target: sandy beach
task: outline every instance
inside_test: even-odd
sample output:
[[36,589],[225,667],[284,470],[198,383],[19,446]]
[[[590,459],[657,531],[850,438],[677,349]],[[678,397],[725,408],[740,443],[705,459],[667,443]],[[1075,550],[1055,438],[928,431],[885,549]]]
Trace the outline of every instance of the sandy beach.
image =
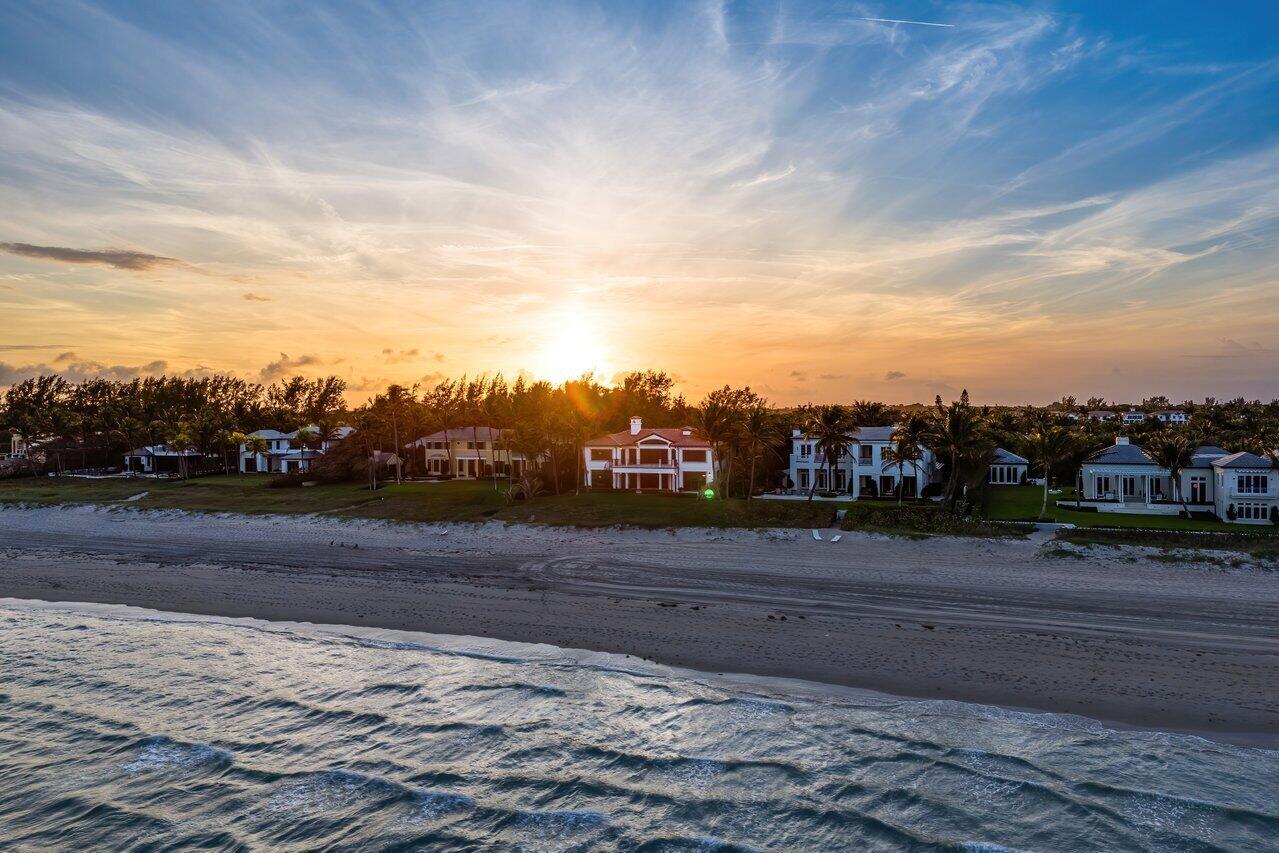
[[1261,567],[1151,560],[1139,549],[1097,548],[1075,557],[1054,556],[1042,540],[903,539],[846,533],[841,542],[814,541],[807,531],[595,531],[492,525],[415,525],[302,517],[254,517],[87,507],[13,508],[0,509],[0,597],[126,604],[168,611],[468,635],[624,654],[695,670],[796,678],[917,698],[958,700],[1076,714],[1156,730],[1194,731],[1237,742],[1279,744],[1279,573]]

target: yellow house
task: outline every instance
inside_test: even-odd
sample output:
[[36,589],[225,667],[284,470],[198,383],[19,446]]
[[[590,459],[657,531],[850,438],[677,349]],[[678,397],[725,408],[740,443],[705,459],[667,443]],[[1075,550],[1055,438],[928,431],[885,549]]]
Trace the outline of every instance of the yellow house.
[[424,473],[435,476],[450,476],[467,479],[485,476],[521,476],[527,460],[522,454],[512,452],[505,441],[510,431],[484,426],[464,426],[441,431],[419,438],[406,446]]

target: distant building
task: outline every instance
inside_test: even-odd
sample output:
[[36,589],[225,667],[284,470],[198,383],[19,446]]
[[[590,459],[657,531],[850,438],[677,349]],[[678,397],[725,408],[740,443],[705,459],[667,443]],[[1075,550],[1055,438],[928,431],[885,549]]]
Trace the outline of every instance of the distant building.
[[1229,453],[1220,447],[1202,446],[1195,449],[1192,465],[1180,472],[1180,493],[1174,490],[1170,472],[1156,464],[1146,451],[1122,436],[1114,444],[1086,458],[1081,470],[1081,503],[1105,512],[1175,515],[1181,510],[1180,496],[1192,511],[1210,512],[1220,520],[1242,523],[1268,523],[1279,500],[1279,481],[1268,460],[1251,453]]
[[293,447],[302,429],[286,433],[273,429],[258,430],[247,435],[246,439],[262,439],[268,444],[265,452],[251,449],[248,442],[241,444],[239,450],[239,468],[242,473],[299,473],[308,471],[315,460],[322,456],[338,443],[354,432],[353,427],[345,426],[335,428],[330,435],[319,438],[319,431],[314,425],[302,428],[316,434],[319,443],[314,447]]
[[166,444],[137,447],[124,454],[124,468],[126,472],[142,475],[162,475],[179,474],[185,469],[187,473],[206,470],[222,464],[217,454],[205,454],[193,449],[177,450]]
[[987,482],[992,485],[1019,485],[1025,483],[1028,477],[1029,469],[1029,460],[1003,448],[996,448],[991,462],[988,468]]
[[1122,423],[1125,425],[1131,425],[1139,423],[1146,419],[1146,414],[1142,411],[1130,408],[1122,415]]
[[714,450],[708,440],[690,427],[664,428],[645,428],[640,417],[631,417],[629,430],[597,437],[586,442],[584,449],[585,485],[591,488],[663,491],[698,491],[715,481]]
[[522,476],[527,461],[524,455],[515,452],[506,444],[511,431],[485,426],[463,426],[436,432],[419,438],[406,445],[406,449],[427,474],[435,476],[449,476],[462,479],[470,479],[486,476]]
[[1189,422],[1189,417],[1185,411],[1177,409],[1171,410],[1163,410],[1155,412],[1152,416],[1162,422],[1171,425],[1183,425]]
[[1087,413],[1087,418],[1096,421],[1109,421],[1117,419],[1119,416],[1117,412],[1106,410],[1092,410]]

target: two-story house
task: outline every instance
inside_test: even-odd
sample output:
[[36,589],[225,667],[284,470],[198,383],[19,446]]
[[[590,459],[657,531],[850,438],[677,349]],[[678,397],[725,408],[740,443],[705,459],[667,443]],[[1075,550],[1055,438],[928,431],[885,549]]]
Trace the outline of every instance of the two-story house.
[[[355,431],[351,426],[336,427],[328,436],[320,436],[317,426],[309,426],[287,433],[272,429],[258,430],[246,435],[246,442],[241,444],[239,450],[239,468],[242,473],[299,473],[309,470],[313,461],[327,452],[334,446]],[[314,445],[302,446],[297,442],[304,429],[315,437]],[[254,447],[254,438],[265,441],[265,448],[259,449]]]
[[512,450],[508,443],[511,431],[485,426],[463,426],[439,431],[419,438],[409,443],[406,448],[422,471],[431,476],[449,476],[461,479],[471,479],[490,476],[522,476],[527,460],[525,456]]
[[792,431],[788,477],[793,488],[800,494],[815,490],[819,492],[835,492],[845,499],[856,499],[860,497],[896,496],[900,477],[903,496],[910,498],[922,497],[924,489],[934,477],[936,466],[932,451],[920,444],[918,461],[900,466],[886,458],[885,451],[894,444],[892,437],[895,430],[893,426],[860,427],[849,435],[849,446],[842,451],[832,467],[811,437],[798,428]]
[[709,441],[690,427],[668,428],[645,428],[640,417],[631,417],[628,430],[597,437],[586,442],[584,447],[585,485],[589,488],[666,491],[699,491],[715,481],[715,452]]

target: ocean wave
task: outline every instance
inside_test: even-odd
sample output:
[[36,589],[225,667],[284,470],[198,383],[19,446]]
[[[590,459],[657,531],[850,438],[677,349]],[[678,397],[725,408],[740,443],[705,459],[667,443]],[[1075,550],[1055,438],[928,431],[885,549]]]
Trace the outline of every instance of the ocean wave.
[[227,752],[202,743],[186,743],[163,736],[152,736],[144,739],[134,745],[135,756],[122,766],[125,771],[131,774],[188,769],[213,766],[224,767],[231,764],[232,756]]

